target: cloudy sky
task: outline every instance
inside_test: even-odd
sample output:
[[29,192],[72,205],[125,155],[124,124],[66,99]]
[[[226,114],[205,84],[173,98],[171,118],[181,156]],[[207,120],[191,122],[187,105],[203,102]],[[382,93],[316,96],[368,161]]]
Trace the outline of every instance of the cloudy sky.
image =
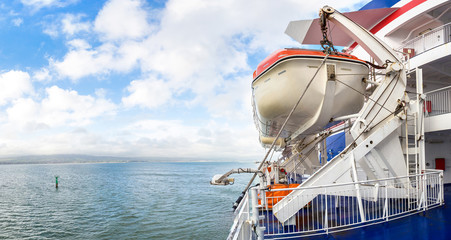
[[328,4],[342,11],[356,10],[369,1],[351,0],[332,1],[270,0],[110,0],[106,1],[76,0],[8,0],[0,2],[0,156],[55,154],[79,154],[140,157],[187,157],[217,160],[221,159],[236,160],[260,159],[264,153],[258,142],[258,135],[252,119],[251,90],[252,73],[261,60],[278,48],[300,46],[283,33],[289,21],[316,17],[319,8]]

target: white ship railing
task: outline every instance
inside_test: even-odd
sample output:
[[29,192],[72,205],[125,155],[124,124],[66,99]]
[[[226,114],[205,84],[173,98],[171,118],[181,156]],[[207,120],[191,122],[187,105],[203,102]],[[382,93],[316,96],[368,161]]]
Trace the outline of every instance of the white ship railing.
[[235,211],[235,218],[230,230],[227,240],[239,240],[250,239],[253,234],[250,228],[249,221],[250,217],[251,219],[250,210],[248,193],[247,191],[243,199],[238,206]]
[[451,22],[444,25],[431,30],[415,38],[408,41],[397,50],[401,51],[404,49],[414,49],[414,55],[417,55],[436,47],[442,45],[446,43],[451,42]]
[[451,113],[451,86],[446,86],[448,87],[438,89],[430,92],[426,93],[425,108],[426,117],[429,116],[441,115],[442,114]]
[[[260,232],[254,232],[249,235],[251,238],[260,235],[264,232],[264,239],[291,239],[343,231],[393,220],[436,207],[444,204],[443,172],[439,170],[427,170],[422,174],[350,183],[336,184],[314,187],[283,189],[273,189],[259,190],[258,199],[258,205],[248,203],[257,201],[251,197],[258,194],[246,195],[243,207],[249,210],[242,210],[243,214],[234,221],[238,224],[250,223],[250,229],[260,229]],[[288,193],[292,191],[302,191],[323,188],[324,194],[316,195],[311,202],[301,209],[287,221],[282,224],[273,214],[271,205],[274,205]],[[229,239],[245,239],[230,236]],[[305,198],[313,198],[305,194]],[[259,216],[253,216],[257,211]],[[261,198],[266,195],[266,199]],[[235,231],[235,235],[239,233]]]

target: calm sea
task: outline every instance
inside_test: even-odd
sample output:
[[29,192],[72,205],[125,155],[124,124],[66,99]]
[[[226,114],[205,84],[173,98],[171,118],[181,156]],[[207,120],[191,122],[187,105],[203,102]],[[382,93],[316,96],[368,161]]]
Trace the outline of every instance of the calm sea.
[[[106,164],[55,164],[33,165],[0,165],[0,239],[225,239],[232,223],[233,214],[231,206],[244,188],[251,176],[247,174],[237,175],[235,184],[231,186],[211,186],[209,182],[212,176],[239,167],[256,167],[250,163],[109,163]],[[55,175],[59,175],[59,189],[55,188]]]

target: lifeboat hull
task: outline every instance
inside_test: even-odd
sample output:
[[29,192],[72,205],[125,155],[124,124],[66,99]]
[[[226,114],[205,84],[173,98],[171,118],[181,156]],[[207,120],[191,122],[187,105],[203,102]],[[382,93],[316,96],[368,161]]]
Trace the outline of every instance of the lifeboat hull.
[[[276,136],[288,115],[302,94],[305,94],[282,132],[281,138],[287,138],[311,134],[322,130],[329,122],[333,118],[357,113],[363,107],[366,84],[364,80],[368,77],[369,69],[365,62],[350,55],[330,55],[325,63],[319,68],[326,54],[319,51],[283,49],[274,53],[262,62],[254,73],[254,79],[252,84],[253,96],[254,115],[261,139],[266,139],[265,144],[261,141],[263,145],[269,145],[267,139]],[[307,86],[317,71],[317,75],[307,89]]]

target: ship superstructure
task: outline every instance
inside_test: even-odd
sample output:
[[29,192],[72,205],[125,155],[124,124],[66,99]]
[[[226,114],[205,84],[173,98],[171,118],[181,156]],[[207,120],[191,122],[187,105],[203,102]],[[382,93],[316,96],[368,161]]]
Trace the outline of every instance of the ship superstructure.
[[[451,173],[447,172],[451,156],[451,40],[451,2],[434,0],[415,0],[411,1],[372,1],[357,12],[343,14],[328,6],[321,8],[319,19],[295,21],[289,24],[286,33],[302,44],[321,43],[323,52],[299,49],[285,49],[277,51],[261,62],[254,74],[252,86],[256,125],[259,131],[261,144],[270,149],[257,169],[240,170],[258,176],[259,184],[252,187],[252,179],[235,205],[235,219],[228,239],[292,239],[334,233],[387,222],[444,205],[444,183],[451,183]],[[213,179],[211,184],[226,185],[232,180],[227,177],[237,170]],[[271,162],[267,157],[275,150],[283,151],[281,157]],[[346,46],[346,53],[336,51],[334,44]]]

